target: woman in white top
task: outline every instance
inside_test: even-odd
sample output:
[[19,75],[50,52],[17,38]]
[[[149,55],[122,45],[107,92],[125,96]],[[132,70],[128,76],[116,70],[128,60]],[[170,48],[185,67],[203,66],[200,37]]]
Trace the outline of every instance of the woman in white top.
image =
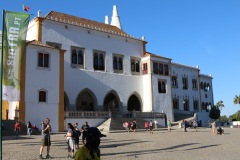
[[72,124],[70,123],[69,122],[67,128],[68,126],[68,131],[66,135],[66,138],[68,146],[68,158],[74,158],[74,145],[73,132],[74,128]]

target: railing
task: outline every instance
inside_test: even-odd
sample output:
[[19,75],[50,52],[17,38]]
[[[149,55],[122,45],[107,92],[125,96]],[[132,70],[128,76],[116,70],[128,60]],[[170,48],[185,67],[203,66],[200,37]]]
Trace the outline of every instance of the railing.
[[164,118],[164,116],[165,118],[164,113],[156,112],[133,112],[133,115],[135,115],[135,117],[144,118]]
[[89,111],[66,111],[65,114],[65,118],[107,118],[111,117],[111,112],[105,112]]

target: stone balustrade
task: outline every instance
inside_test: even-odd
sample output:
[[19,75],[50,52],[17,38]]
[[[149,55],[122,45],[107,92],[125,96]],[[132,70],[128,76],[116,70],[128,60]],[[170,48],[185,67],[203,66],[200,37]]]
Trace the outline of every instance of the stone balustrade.
[[93,111],[66,111],[65,114],[65,118],[110,118],[111,116],[111,112],[107,112]]

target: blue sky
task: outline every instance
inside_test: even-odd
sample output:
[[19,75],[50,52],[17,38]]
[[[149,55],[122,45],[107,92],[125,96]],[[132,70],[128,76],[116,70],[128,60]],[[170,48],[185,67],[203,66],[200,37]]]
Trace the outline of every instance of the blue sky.
[[[81,17],[101,22],[104,22],[105,15],[112,16],[112,6],[116,3],[123,30],[131,35],[135,37],[140,37],[145,36],[148,42],[146,51],[170,58],[175,62],[191,66],[195,66],[199,65],[202,74],[212,74],[213,78],[214,101],[215,105],[219,100],[223,100],[225,106],[222,110],[221,115],[225,115],[229,116],[237,111],[239,106],[233,104],[233,99],[236,95],[240,95],[240,75],[238,70],[240,66],[240,0],[234,0],[229,1],[225,0],[136,0],[131,0],[127,1],[121,0],[90,0],[86,1],[68,0],[63,1],[55,0],[48,1],[40,0],[0,0],[0,9],[22,12],[22,3],[30,7],[29,13],[34,14],[31,18],[33,18],[37,15],[37,11],[41,9],[43,16],[52,10],[70,14]],[[0,23],[2,25],[2,17]]]

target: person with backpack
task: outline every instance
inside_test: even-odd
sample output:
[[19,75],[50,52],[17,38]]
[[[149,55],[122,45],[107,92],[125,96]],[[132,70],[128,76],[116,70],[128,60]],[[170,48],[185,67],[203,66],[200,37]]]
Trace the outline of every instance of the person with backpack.
[[79,148],[75,155],[75,160],[100,160],[100,151],[99,146],[101,141],[100,138],[102,137],[106,137],[106,135],[102,134],[101,133],[98,128],[94,127],[90,127],[86,132],[86,144]]
[[64,136],[66,136],[66,140],[68,145],[68,158],[72,158],[73,160],[74,156],[74,137],[77,136],[73,134],[75,134],[73,125],[70,123],[68,123],[67,128],[68,126],[68,131],[66,135]]

